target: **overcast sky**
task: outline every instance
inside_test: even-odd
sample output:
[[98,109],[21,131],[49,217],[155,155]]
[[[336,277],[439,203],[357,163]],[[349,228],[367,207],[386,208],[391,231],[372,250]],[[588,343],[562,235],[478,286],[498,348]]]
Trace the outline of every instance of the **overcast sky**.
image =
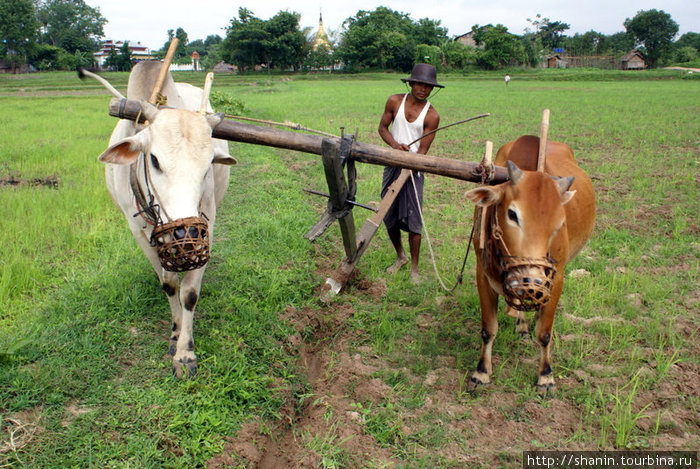
[[323,15],[324,28],[327,32],[340,30],[345,19],[356,15],[359,10],[372,11],[381,5],[408,14],[414,20],[425,18],[440,20],[442,26],[447,28],[449,36],[464,34],[475,24],[504,24],[511,33],[521,35],[531,25],[526,18],[534,19],[538,13],[552,21],[560,21],[569,24],[568,36],[593,30],[609,35],[625,30],[623,22],[641,10],[656,9],[666,11],[679,25],[679,35],[688,32],[700,32],[700,1],[696,0],[503,0],[385,0],[381,1],[349,0],[331,2],[316,0],[297,0],[286,2],[263,0],[244,2],[225,0],[85,0],[86,4],[99,8],[101,13],[108,21],[104,29],[106,38],[138,42],[153,49],[160,49],[167,40],[167,30],[182,27],[187,33],[190,41],[217,34],[224,38],[231,19],[238,16],[239,7],[247,7],[256,17],[266,20],[282,10],[301,13],[300,27],[318,28],[319,12]]

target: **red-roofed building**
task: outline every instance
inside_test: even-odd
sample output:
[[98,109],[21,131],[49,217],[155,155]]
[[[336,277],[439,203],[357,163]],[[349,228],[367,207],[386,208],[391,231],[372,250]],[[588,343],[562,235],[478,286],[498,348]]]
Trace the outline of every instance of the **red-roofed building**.
[[[94,53],[94,59],[100,69],[112,50],[116,50],[117,54],[124,45],[124,41],[115,41],[111,39],[107,39],[103,41],[100,51]],[[133,60],[137,62],[140,61],[153,59],[149,48],[138,43],[134,44],[132,42],[128,41]]]

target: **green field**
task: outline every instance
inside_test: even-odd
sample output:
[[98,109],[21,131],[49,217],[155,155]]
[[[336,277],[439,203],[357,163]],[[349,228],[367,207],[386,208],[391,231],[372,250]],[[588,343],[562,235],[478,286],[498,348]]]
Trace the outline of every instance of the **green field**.
[[[524,134],[537,134],[543,108],[551,109],[549,139],[568,143],[595,184],[598,202],[597,226],[588,247],[566,269],[584,273],[567,279],[557,313],[552,363],[558,387],[555,398],[539,399],[534,386],[539,348],[532,342],[519,342],[512,319],[501,315],[492,383],[470,396],[465,385],[478,360],[480,317],[471,257],[463,283],[452,294],[443,290],[434,276],[425,236],[421,258],[422,284],[412,286],[406,269],[391,277],[384,272],[395,254],[381,228],[358,266],[358,274],[348,289],[327,304],[319,301],[321,286],[343,257],[340,233],[334,225],[313,245],[302,237],[325,209],[326,200],[304,193],[303,188],[327,191],[320,156],[237,143],[229,147],[240,163],[232,168],[230,188],[217,216],[216,238],[193,328],[200,368],[195,380],[175,380],[167,353],[170,323],[168,304],[151,269],[105,189],[102,163],[97,162],[116,120],[106,114],[110,96],[96,84],[65,73],[0,77],[0,234],[0,467],[54,468],[231,467],[414,468],[521,467],[523,450],[697,450],[700,446],[699,281],[700,81],[680,72],[514,72],[507,88],[501,74],[443,75],[438,80],[447,87],[431,99],[445,124],[488,112],[492,116],[439,132],[431,150],[432,155],[478,162],[488,139],[497,147]],[[247,117],[298,123],[309,128],[340,135],[341,127],[365,143],[382,144],[375,130],[387,95],[405,90],[397,74],[335,75],[216,76],[213,90],[243,103]],[[460,270],[474,209],[463,194],[475,184],[428,175],[425,192],[425,219],[440,274],[450,286]],[[358,164],[358,202],[378,204],[382,167]],[[204,75],[180,73],[175,78],[202,85]],[[127,74],[110,74],[106,77],[124,91]],[[358,226],[371,214],[357,207],[353,212]]]

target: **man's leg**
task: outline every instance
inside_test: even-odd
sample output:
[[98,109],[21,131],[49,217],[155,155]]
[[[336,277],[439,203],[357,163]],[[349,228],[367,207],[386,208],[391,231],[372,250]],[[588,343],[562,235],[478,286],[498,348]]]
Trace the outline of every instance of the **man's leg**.
[[411,257],[411,280],[415,282],[419,281],[418,265],[420,250],[420,246],[422,237],[420,233],[409,232],[408,238]]
[[391,266],[386,269],[389,274],[393,274],[395,273],[408,262],[408,258],[406,256],[402,246],[401,237],[401,233],[400,229],[396,226],[391,228],[387,228],[387,232],[391,242],[395,250],[397,255],[397,259]]

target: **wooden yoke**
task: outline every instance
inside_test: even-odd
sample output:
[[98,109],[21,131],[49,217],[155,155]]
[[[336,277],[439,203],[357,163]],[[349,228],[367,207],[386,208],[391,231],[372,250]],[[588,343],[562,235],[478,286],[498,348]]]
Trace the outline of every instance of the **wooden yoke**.
[[[477,163],[434,156],[428,156],[355,141],[350,148],[349,157],[356,162],[387,166],[394,166],[466,181],[482,183],[482,173]],[[311,154],[322,155],[322,137],[232,121],[226,118],[212,131],[212,137],[231,141],[293,150]],[[114,97],[109,104],[109,114],[116,118],[135,120],[140,119],[140,103],[136,100],[124,100]],[[496,166],[492,176],[485,181],[490,185],[499,184],[508,180],[507,168]]]

